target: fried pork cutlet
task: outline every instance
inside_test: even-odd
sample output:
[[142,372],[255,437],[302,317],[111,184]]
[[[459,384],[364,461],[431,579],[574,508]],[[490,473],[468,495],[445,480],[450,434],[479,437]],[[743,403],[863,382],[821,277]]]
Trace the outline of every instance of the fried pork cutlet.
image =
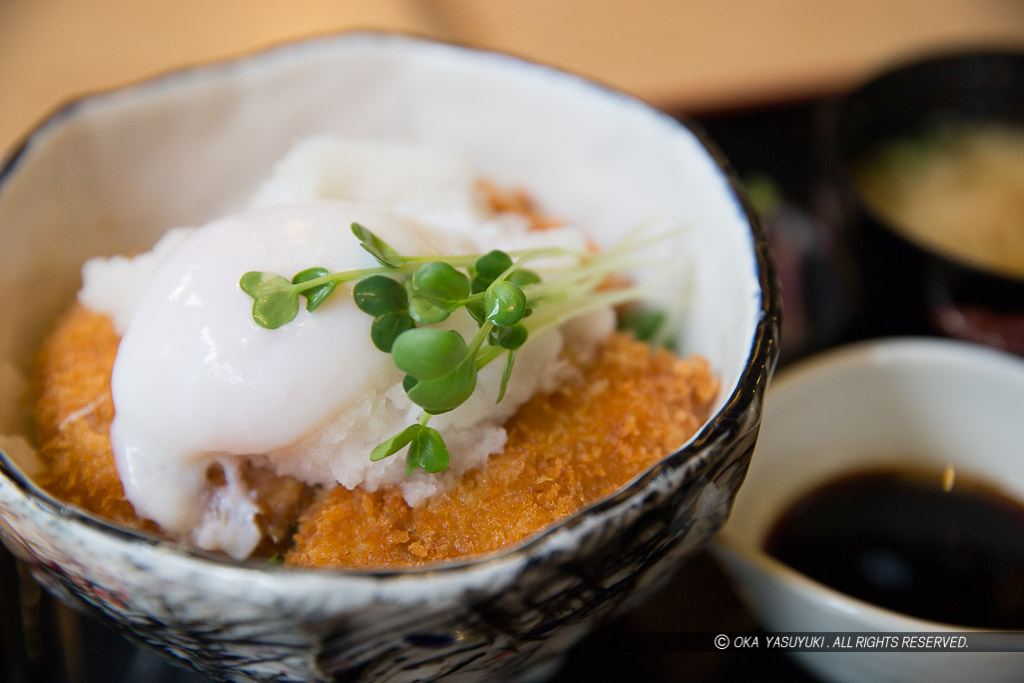
[[[483,466],[461,476],[452,489],[410,508],[397,487],[371,492],[336,487],[311,506],[312,490],[298,481],[249,464],[241,471],[262,510],[258,521],[268,539],[257,551],[265,556],[291,545],[285,561],[292,566],[343,568],[411,567],[486,554],[513,546],[590,503],[609,495],[690,437],[706,417],[718,387],[705,361],[695,358],[682,360],[615,332],[589,363],[578,363],[577,379],[549,394],[535,396],[507,423],[508,445]],[[137,516],[126,498],[114,462],[108,433],[114,412],[109,382],[119,340],[107,317],[77,305],[60,323],[44,345],[38,359],[36,416],[40,453],[47,469],[40,483],[56,497],[122,524],[155,531],[156,525]],[[207,475],[213,487],[224,484],[224,474],[215,465]],[[300,513],[298,532],[290,538]]]
[[705,419],[719,387],[703,358],[678,359],[665,350],[653,349],[623,333],[614,333],[591,362],[581,365],[578,379],[552,393],[533,397],[507,424],[508,440],[503,452],[491,456],[485,465],[461,476],[454,488],[410,508],[396,487],[372,492],[337,487],[302,515],[294,548],[285,556],[287,565],[344,568],[401,568],[487,554],[516,545],[559,520],[616,491],[642,471],[685,442]]

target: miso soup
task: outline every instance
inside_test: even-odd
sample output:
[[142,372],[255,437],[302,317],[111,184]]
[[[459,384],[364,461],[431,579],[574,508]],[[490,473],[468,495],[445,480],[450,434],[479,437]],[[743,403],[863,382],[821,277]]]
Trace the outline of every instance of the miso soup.
[[919,136],[888,142],[867,153],[854,168],[854,179],[867,204],[911,241],[954,260],[1013,277],[1024,278],[1024,128],[995,122],[948,123],[929,129]]

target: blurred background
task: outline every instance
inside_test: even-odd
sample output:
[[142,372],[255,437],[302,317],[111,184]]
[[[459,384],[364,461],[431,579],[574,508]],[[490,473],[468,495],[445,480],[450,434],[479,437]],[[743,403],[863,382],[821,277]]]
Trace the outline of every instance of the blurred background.
[[[837,238],[835,198],[823,188],[819,118],[827,102],[892,64],[923,55],[960,49],[1007,48],[1024,52],[1024,0],[173,0],[0,0],[0,161],[12,152],[29,129],[68,100],[86,93],[113,88],[185,66],[241,55],[287,41],[352,29],[393,30],[508,52],[576,72],[640,97],[673,114],[690,116],[705,129],[733,164],[765,224],[786,293],[782,364],[851,337],[847,324],[851,288],[846,250]],[[733,681],[811,681],[810,676],[778,653],[689,652],[677,643],[679,634],[693,632],[759,633],[762,628],[706,554],[687,564],[659,598],[605,626],[573,649],[556,680]],[[59,606],[4,551],[0,551],[0,681],[58,683],[135,682],[200,683],[200,677],[143,651],[94,620]]]
[[355,28],[391,29],[510,52],[574,71],[629,92],[665,108],[696,114],[749,107],[832,93],[842,89],[888,62],[921,52],[961,45],[1024,45],[1024,1],[1011,0],[558,0],[239,0],[0,0],[0,150],[7,150],[35,122],[70,97],[135,81],[176,67],[242,54],[287,40]]

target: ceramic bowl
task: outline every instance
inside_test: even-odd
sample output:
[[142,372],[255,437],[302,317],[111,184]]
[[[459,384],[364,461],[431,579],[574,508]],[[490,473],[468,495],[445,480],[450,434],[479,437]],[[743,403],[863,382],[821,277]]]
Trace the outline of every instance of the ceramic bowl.
[[[201,67],[71,103],[31,132],[0,173],[0,282],[5,291],[26,294],[2,297],[3,459],[0,496],[3,540],[52,591],[133,637],[222,680],[352,680],[511,679],[550,672],[566,649],[593,625],[650,594],[723,523],[746,471],[759,428],[763,394],[776,360],[780,296],[762,234],[721,160],[692,129],[630,97],[603,89],[579,78],[510,57],[401,36],[355,33],[303,42],[227,63]],[[410,572],[313,571],[235,563],[113,526],[53,499],[34,486],[18,455],[32,444],[25,416],[17,409],[31,357],[52,318],[72,301],[86,257],[147,249],[170,226],[200,224],[239,205],[294,140],[315,133],[436,143],[468,152],[484,178],[529,191],[544,210],[583,227],[599,244],[607,244],[657,212],[684,225],[670,245],[681,277],[670,294],[688,301],[679,348],[705,354],[724,385],[713,415],[692,439],[618,493],[578,513],[520,547],[493,557]]]
[[1024,278],[982,265],[951,249],[939,250],[930,241],[912,237],[866,201],[850,169],[870,150],[887,142],[911,139],[938,125],[954,122],[971,123],[990,121],[1024,127],[1024,52],[1005,51],[965,51],[924,57],[890,67],[824,108],[821,147],[827,157],[827,173],[841,205],[843,228],[855,248],[863,278],[860,326],[864,335],[940,333],[1024,354]]
[[[735,581],[741,595],[770,632],[964,632],[980,630],[914,618],[855,599],[807,577],[764,552],[764,541],[776,518],[801,495],[838,476],[876,466],[910,466],[939,472],[951,465],[957,473],[992,483],[1015,498],[1024,502],[1024,463],[1019,458],[1024,429],[1019,410],[1024,396],[1024,362],[1015,356],[961,341],[921,338],[899,338],[866,342],[829,351],[788,368],[772,383],[755,457],[730,519],[714,543],[714,553]],[[1017,639],[1015,652],[956,653],[938,652],[800,652],[793,655],[813,673],[827,681],[963,681],[984,672],[984,680],[1017,681],[1024,666],[1023,640]]]

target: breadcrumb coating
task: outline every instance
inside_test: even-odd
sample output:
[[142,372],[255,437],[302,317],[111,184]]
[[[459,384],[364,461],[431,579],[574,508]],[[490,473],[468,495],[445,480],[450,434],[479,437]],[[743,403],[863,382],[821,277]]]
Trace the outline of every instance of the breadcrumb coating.
[[485,465],[461,476],[454,488],[410,508],[396,488],[370,492],[337,487],[302,515],[294,547],[286,556],[286,563],[295,566],[368,569],[412,567],[487,554],[515,546],[554,523],[611,494],[686,441],[705,420],[719,387],[704,358],[678,359],[664,349],[653,349],[623,333],[614,333],[591,362],[581,365],[578,379],[552,393],[534,396],[507,424],[508,438],[504,451],[490,457]]
[[[507,422],[508,440],[504,451],[490,457],[485,465],[461,476],[452,489],[410,508],[397,486],[373,492],[335,487],[313,504],[314,489],[250,463],[241,470],[261,509],[257,520],[266,537],[256,554],[264,556],[287,550],[284,561],[291,566],[358,569],[407,568],[484,555],[515,546],[582,508],[613,493],[692,436],[706,418],[719,387],[704,358],[681,359],[637,341],[625,333],[614,333],[587,364],[576,361],[576,379],[551,393],[534,396]],[[151,531],[159,531],[154,523],[139,518],[125,497],[111,450],[109,431],[114,412],[109,383],[119,339],[107,317],[76,305],[61,321],[44,344],[38,357],[36,418],[41,457],[47,469],[40,483],[56,497],[116,522]],[[224,484],[224,473],[215,464],[207,474],[212,488]]]
[[511,213],[518,214],[528,219],[531,230],[544,230],[561,226],[562,222],[542,213],[534,203],[532,199],[525,191],[516,189],[503,189],[486,180],[478,180],[477,186],[491,210],[496,213]]
[[132,526],[157,530],[154,524],[140,520],[127,500],[117,472],[109,437],[109,428],[115,412],[109,385],[119,338],[108,318],[76,305],[59,323],[44,343],[37,358],[35,420],[41,456],[46,468],[40,484],[56,497],[114,521]]

